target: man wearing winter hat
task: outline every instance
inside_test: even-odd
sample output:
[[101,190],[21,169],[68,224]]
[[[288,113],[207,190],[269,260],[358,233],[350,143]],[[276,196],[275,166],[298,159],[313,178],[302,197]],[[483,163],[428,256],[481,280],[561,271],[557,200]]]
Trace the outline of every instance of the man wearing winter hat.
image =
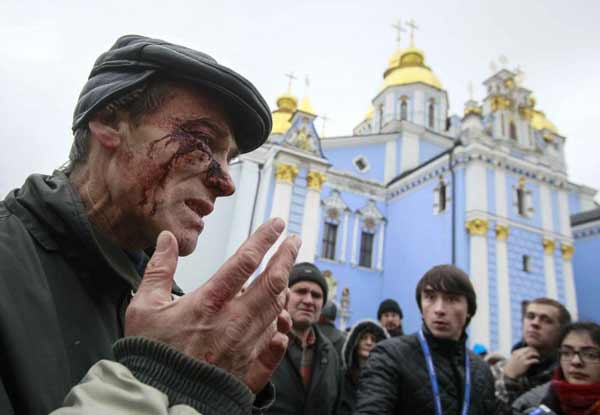
[[403,318],[403,313],[398,303],[392,299],[385,299],[380,305],[377,313],[377,317],[381,325],[387,330],[391,337],[402,336],[403,334],[402,322]]
[[185,413],[249,413],[256,393],[264,388],[287,347],[290,320],[284,309],[288,276],[299,247],[299,237],[287,238],[252,285],[240,296],[239,291],[286,226],[281,219],[273,219],[259,228],[205,285],[173,302],[173,294],[182,295],[173,282],[178,257],[193,253],[206,216],[213,210],[216,198],[231,195],[235,189],[227,163],[238,154],[254,150],[266,140],[271,130],[270,110],[250,81],[201,52],[156,39],[132,35],[123,37],[97,59],[75,107],[73,122],[74,140],[67,167],[50,175],[34,175],[0,202],[0,339],[0,414],[46,414],[63,404],[64,395],[92,368],[84,381],[71,391],[66,402],[77,413],[167,413],[167,406],[186,406]]
[[338,355],[331,342],[316,325],[323,306],[327,301],[328,289],[327,283],[320,270],[313,263],[303,262],[293,267],[289,277],[289,296],[287,309],[292,320],[292,328],[289,334],[290,339],[288,349],[272,379],[276,392],[276,401],[267,412],[268,414],[287,415],[302,414],[329,415],[334,414],[338,403],[341,375],[341,369]]

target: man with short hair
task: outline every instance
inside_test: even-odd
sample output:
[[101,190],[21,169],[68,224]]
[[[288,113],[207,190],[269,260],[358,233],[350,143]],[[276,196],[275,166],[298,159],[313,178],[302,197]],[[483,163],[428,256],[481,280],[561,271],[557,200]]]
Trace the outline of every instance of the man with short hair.
[[403,318],[403,313],[398,303],[392,299],[387,299],[380,303],[377,313],[377,318],[382,326],[386,329],[391,337],[402,336],[403,334],[402,322]]
[[571,321],[570,313],[562,304],[555,300],[547,298],[538,298],[532,301],[524,301],[522,305],[522,339],[513,346],[512,353],[509,359],[501,361],[492,366],[492,371],[495,379],[496,395],[499,401],[508,409],[519,396],[535,387],[550,381],[552,373],[558,364],[557,353],[561,329]]
[[289,299],[286,307],[292,320],[288,350],[274,374],[272,379],[276,392],[276,400],[266,413],[281,415],[305,414],[318,415],[331,415],[335,413],[339,398],[341,369],[338,356],[332,344],[316,325],[323,305],[327,301],[328,289],[327,284],[319,269],[312,263],[304,262],[294,265],[289,276]]
[[404,414],[423,415],[459,414],[484,415],[496,413],[493,378],[487,365],[482,360],[466,347],[466,328],[476,311],[476,295],[468,276],[460,269],[452,265],[441,265],[430,269],[420,280],[416,288],[416,299],[424,324],[418,333],[387,339],[377,344],[369,356],[366,366],[361,373],[355,415],[375,414],[380,415]]
[[[291,323],[285,309],[288,275],[298,251],[300,239],[292,236],[283,241],[259,277],[240,296],[239,291],[286,226],[281,219],[273,219],[259,228],[204,286],[174,301],[173,295],[183,295],[173,282],[178,257],[191,254],[217,198],[229,195],[235,191],[228,164],[235,155],[257,149],[268,137],[272,123],[268,105],[250,82],[204,53],[156,39],[133,35],[123,37],[98,58],[76,104],[73,122],[75,138],[68,166],[50,176],[32,175],[0,204],[0,414],[46,414],[63,404],[63,398],[93,365],[85,380],[72,390],[67,405],[87,413],[161,413],[167,413],[167,407],[186,406],[188,412],[242,414],[250,411],[256,393],[263,389],[287,347],[287,332]],[[145,253],[155,251],[150,261]]]

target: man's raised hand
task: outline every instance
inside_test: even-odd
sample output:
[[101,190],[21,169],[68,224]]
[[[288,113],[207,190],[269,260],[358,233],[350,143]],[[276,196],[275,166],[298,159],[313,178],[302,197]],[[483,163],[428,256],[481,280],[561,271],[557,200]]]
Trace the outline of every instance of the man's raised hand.
[[282,233],[285,225],[282,219],[275,218],[263,224],[214,275],[207,283],[176,301],[172,301],[171,292],[178,254],[177,241],[169,231],[162,232],[158,238],[156,250],[147,267],[143,280],[126,313],[125,336],[142,336],[165,343],[191,357],[203,360],[222,368],[244,381],[255,392],[261,389],[267,382],[283,356],[287,345],[287,333],[291,325],[290,317],[284,309],[287,298],[288,275],[295,261],[301,242],[297,236],[290,236],[281,243],[264,270],[243,293],[239,294],[243,285],[259,266],[266,253]]

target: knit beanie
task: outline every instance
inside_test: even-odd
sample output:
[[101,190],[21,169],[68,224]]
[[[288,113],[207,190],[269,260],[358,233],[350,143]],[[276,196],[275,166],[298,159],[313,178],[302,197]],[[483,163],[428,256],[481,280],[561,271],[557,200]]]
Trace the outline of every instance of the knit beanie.
[[308,262],[302,262],[294,265],[290,273],[288,286],[291,287],[295,284],[302,281],[308,281],[313,282],[319,285],[323,292],[323,304],[326,304],[328,295],[328,285],[320,270],[313,264]]
[[387,312],[394,312],[398,314],[402,320],[403,314],[401,309],[399,305],[395,300],[391,299],[385,299],[379,306],[377,313],[377,319],[379,320],[381,319],[381,315]]

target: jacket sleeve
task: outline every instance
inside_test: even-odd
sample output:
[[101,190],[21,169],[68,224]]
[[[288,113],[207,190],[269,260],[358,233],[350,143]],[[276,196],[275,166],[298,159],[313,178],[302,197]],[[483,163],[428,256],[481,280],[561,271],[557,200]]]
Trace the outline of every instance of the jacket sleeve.
[[517,399],[516,399],[512,405],[512,415],[523,415],[527,414],[532,410],[540,405],[548,392],[550,387],[550,382],[544,384],[534,388],[522,395]]
[[354,415],[390,415],[394,413],[397,404],[402,397],[398,395],[399,391],[399,386],[402,380],[397,365],[390,362],[397,362],[397,360],[392,354],[393,350],[389,350],[390,346],[389,344],[384,347],[378,345],[374,348],[369,356],[366,366],[362,369],[358,385],[357,398]]
[[4,381],[0,377],[0,412],[1,414],[12,415],[15,413],[8,395],[4,386]]
[[94,365],[82,381],[70,391],[64,402],[64,406],[51,414],[56,415],[97,415],[125,413],[135,415],[149,414],[180,415],[246,415],[251,413],[254,396],[244,384],[222,369],[188,357],[165,345],[142,338],[126,338],[118,341],[113,348],[117,362],[101,361]]
[[496,363],[492,368],[492,372],[494,376],[496,397],[500,403],[507,407],[511,406],[515,399],[525,392],[523,386],[519,380],[511,378],[505,375],[504,370],[505,361]]

